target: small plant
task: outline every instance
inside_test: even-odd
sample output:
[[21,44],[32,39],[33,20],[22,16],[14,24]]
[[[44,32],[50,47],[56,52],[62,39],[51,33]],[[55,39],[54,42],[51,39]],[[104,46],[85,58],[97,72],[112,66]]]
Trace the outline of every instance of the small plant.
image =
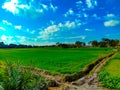
[[11,64],[13,63],[8,62],[6,65],[6,68],[1,68],[0,73],[0,82],[1,88],[5,88],[2,90],[47,90],[47,84],[44,78],[45,77],[43,77],[39,75],[35,75],[30,71],[22,69],[20,65],[16,64],[18,65]]
[[104,70],[102,71],[98,74],[99,79],[102,83],[104,87],[115,89],[120,90],[120,78],[119,77],[111,76],[110,75],[107,71]]

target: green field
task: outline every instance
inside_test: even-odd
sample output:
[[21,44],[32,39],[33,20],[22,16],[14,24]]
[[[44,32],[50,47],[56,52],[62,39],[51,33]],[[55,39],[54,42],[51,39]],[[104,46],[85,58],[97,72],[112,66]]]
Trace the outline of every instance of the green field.
[[118,54],[113,58],[104,66],[102,70],[99,74],[99,76],[98,74],[100,81],[104,84],[102,85],[108,88],[112,88],[115,89],[120,90],[120,53]]
[[59,72],[63,74],[66,73],[73,73],[83,69],[83,67],[93,61],[103,56],[107,55],[107,54],[112,52],[112,48],[78,48],[70,49],[54,48],[31,48],[26,49],[0,49],[0,60],[3,61],[7,61],[18,62],[18,61],[22,63],[22,65],[32,66],[47,70],[51,71],[52,72]]

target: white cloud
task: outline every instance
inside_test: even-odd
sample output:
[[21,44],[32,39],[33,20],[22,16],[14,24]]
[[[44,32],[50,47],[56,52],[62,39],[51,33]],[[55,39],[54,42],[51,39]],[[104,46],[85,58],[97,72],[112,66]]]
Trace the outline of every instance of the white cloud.
[[56,25],[51,25],[53,26],[48,26],[48,27],[44,29],[45,30],[39,33],[41,36],[39,36],[39,38],[48,39],[49,39],[49,35],[51,35],[55,32],[59,31],[61,29]]
[[54,4],[50,4],[50,8],[55,12],[58,8],[59,7],[52,5]]
[[22,26],[20,25],[16,26],[13,27],[16,29],[21,30]]
[[6,29],[4,27],[0,27],[0,30],[5,31]]
[[33,34],[35,33],[35,30],[34,30],[29,33]]
[[49,37],[52,37],[54,33],[55,33],[61,30],[61,31],[64,30],[69,30],[79,27],[81,25],[80,21],[76,20],[74,21],[70,22],[72,21],[67,21],[64,23],[53,24],[47,27],[43,30],[39,32],[40,36],[37,37],[40,38],[45,39],[46,40],[51,38]]
[[113,13],[111,13],[107,14],[105,17],[104,15],[105,20],[104,25],[106,27],[112,27],[120,25],[120,18],[119,17],[114,15]]
[[83,35],[79,36],[69,37],[66,39],[79,39],[79,38],[83,40],[87,38],[86,37],[85,35]]
[[82,1],[78,1],[78,2],[75,3],[77,4],[83,4],[83,2]]
[[34,30],[31,30],[28,28],[27,27],[26,32],[28,32],[29,34],[33,34],[37,31]]
[[[39,8],[36,8],[30,4],[29,6],[26,2],[26,4],[22,4],[19,0],[11,0],[6,2],[5,2],[2,7],[4,9],[14,14],[15,15],[19,15],[23,16],[23,15],[32,17],[33,18],[39,17],[43,12],[43,9]],[[29,3],[31,3],[30,1]],[[34,13],[34,14],[33,15],[33,13]]]
[[109,21],[105,21],[104,24],[105,27],[112,27],[120,25],[120,21],[116,20],[107,20]]
[[90,29],[86,28],[85,31],[92,31],[94,30]]
[[83,15],[86,19],[88,16],[88,14],[84,13]]
[[12,26],[12,23],[11,23],[6,20],[2,20],[2,23],[6,25]]
[[71,9],[70,9],[63,15],[66,17],[68,17],[70,15],[74,15],[74,11]]
[[13,40],[13,36],[10,36],[2,35],[1,38],[2,41],[7,44],[15,43],[17,41]]
[[106,14],[108,15],[105,17],[111,18],[116,16],[113,14]]
[[70,28],[71,29],[76,27],[76,22],[74,22],[66,21],[65,23],[65,27],[68,28]]
[[12,12],[14,14],[18,14],[19,12],[20,11],[16,8],[18,3],[18,0],[12,0],[9,2],[5,2],[3,6],[2,7],[2,8],[7,10],[8,11]]
[[6,41],[7,39],[8,38],[4,35],[2,35],[1,38],[2,41]]
[[28,32],[31,30],[28,28],[25,30]]
[[23,1],[25,0],[8,0],[10,1],[7,0],[6,1],[2,6],[2,8],[14,14],[14,15],[23,16],[28,16],[32,18],[36,18],[43,14],[45,10],[46,11],[47,11],[51,9],[54,11],[56,11],[58,7],[53,5],[52,3],[48,5],[42,3],[42,1],[38,1],[37,3],[39,3],[37,5],[33,4],[36,2],[33,0],[29,0],[26,2]]
[[87,7],[92,9],[93,8],[96,6],[97,6],[97,1],[95,0],[86,0],[86,3]]
[[[22,26],[20,25],[14,25],[10,22],[6,20],[2,20],[2,22],[3,24],[11,27],[12,28],[16,29],[21,30]],[[1,30],[5,31],[5,28],[4,27],[0,27]]]
[[42,4],[40,5],[44,8],[42,9],[48,10],[48,6],[44,4]]
[[19,43],[22,44],[26,44],[27,42],[26,38],[27,39],[25,36],[14,36],[19,39]]

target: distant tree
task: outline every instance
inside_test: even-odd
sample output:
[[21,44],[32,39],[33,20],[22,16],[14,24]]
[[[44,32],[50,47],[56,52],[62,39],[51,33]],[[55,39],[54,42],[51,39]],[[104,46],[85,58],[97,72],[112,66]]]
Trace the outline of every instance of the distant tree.
[[76,41],[75,44],[77,48],[81,47],[81,42],[80,41]]
[[103,41],[101,41],[100,43],[99,41],[99,46],[102,47],[107,47],[107,43]]
[[100,42],[103,42],[105,47],[110,47],[110,44],[111,40],[107,38],[102,38],[102,41]]
[[84,47],[86,44],[84,42],[76,41],[75,44],[77,48],[82,47]]
[[57,41],[56,46],[60,46],[60,44],[62,43],[58,42]]
[[110,42],[110,46],[113,47],[119,46],[120,42],[120,41],[116,39],[117,40],[111,40]]
[[5,42],[0,42],[0,48],[5,48],[7,46],[3,43]]
[[88,43],[93,47],[98,47],[99,46],[99,42],[95,40],[91,41]]
[[8,47],[11,48],[16,48],[18,46],[15,44],[9,44]]

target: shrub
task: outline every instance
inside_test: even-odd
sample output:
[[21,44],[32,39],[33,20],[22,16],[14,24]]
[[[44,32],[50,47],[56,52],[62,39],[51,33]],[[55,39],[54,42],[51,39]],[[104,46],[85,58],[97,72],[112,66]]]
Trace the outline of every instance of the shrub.
[[0,84],[2,88],[3,86],[4,90],[47,90],[47,83],[44,78],[45,77],[43,77],[40,75],[36,75],[34,74],[30,71],[22,69],[21,66],[17,64],[18,65],[15,65],[13,64],[9,62],[6,64],[6,68],[1,68],[0,71]]
[[118,77],[112,76],[106,71],[105,70],[101,71],[98,75],[99,79],[102,83],[104,87],[115,89],[120,90],[120,78]]

